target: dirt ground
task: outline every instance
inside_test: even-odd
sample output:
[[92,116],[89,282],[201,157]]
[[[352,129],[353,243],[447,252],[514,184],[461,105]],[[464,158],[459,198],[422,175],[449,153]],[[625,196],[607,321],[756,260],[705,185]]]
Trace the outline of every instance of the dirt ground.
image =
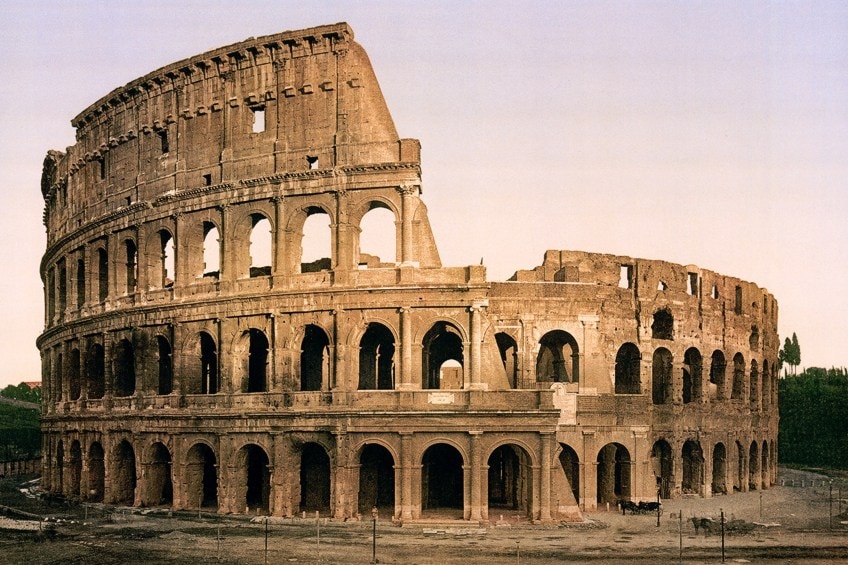
[[[540,525],[524,524],[507,514],[490,516],[494,522],[485,528],[461,523],[422,523],[402,528],[382,520],[377,523],[376,554],[379,563],[411,565],[487,564],[624,563],[722,563],[719,517],[723,508],[729,529],[725,537],[725,563],[816,564],[848,563],[848,480],[836,478],[832,488],[826,476],[781,468],[777,486],[767,490],[704,499],[692,498],[664,501],[659,527],[656,514],[623,516],[616,510],[587,513],[585,523]],[[311,518],[271,519],[266,527],[264,522],[241,517],[223,517],[212,514],[169,513],[166,509],[109,508],[101,505],[79,506],[48,506],[42,501],[24,497],[16,487],[22,481],[0,480],[0,504],[50,519],[46,521],[26,520],[23,514],[0,516],[0,563],[27,564],[224,563],[228,564],[303,563],[359,564],[372,563],[373,523],[369,520],[341,523]],[[712,533],[694,529],[692,518],[713,518]]]

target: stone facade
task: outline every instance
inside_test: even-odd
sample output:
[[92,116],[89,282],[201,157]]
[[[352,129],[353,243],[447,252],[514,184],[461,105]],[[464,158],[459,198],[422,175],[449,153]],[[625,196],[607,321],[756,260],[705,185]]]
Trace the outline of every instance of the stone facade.
[[[777,303],[757,285],[688,265],[570,251],[547,251],[541,267],[519,271],[507,282],[488,282],[484,266],[442,267],[421,196],[420,146],[416,139],[399,139],[369,61],[345,23],[247,40],[169,65],[110,93],[74,118],[78,142],[64,152],[49,151],[42,172],[48,245],[40,268],[45,285],[45,330],[38,340],[43,366],[44,488],[88,501],[287,516],[316,511],[344,520],[378,507],[383,515],[406,521],[438,516],[485,522],[503,514],[541,521],[564,519],[621,499],[640,501],[691,493],[703,496],[768,487],[775,479],[777,444]],[[378,208],[394,216],[395,257],[381,258],[359,251],[364,217]],[[331,237],[325,260],[303,261],[305,224],[316,216],[326,221]]]

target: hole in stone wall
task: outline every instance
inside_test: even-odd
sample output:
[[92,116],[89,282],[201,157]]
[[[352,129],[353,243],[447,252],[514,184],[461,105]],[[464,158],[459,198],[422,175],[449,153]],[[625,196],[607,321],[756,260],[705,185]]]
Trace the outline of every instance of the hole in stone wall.
[[203,268],[203,276],[218,278],[220,273],[220,248],[219,233],[217,227],[212,222],[204,222],[203,227],[204,231],[203,254],[204,267]]
[[697,273],[688,273],[687,282],[687,294],[694,296],[698,295],[698,277]]
[[310,170],[314,170],[318,168],[318,156],[313,156],[307,155],[306,158],[307,163]]
[[673,340],[673,333],[674,319],[672,313],[666,308],[654,312],[652,327],[652,338],[657,339]]
[[742,288],[738,284],[735,288],[735,296],[734,311],[737,315],[742,313],[742,299],[743,301],[742,292]]
[[711,297],[714,299],[718,299],[719,297],[719,293],[718,289],[716,285],[713,285],[711,293]]
[[272,238],[271,225],[268,219],[259,214],[255,214],[252,218],[253,226],[250,236],[250,254],[251,260],[250,273],[250,277],[267,276],[271,274],[272,254]]
[[375,206],[364,215],[360,225],[359,250],[359,257],[358,264],[367,268],[380,266],[381,263],[397,261],[396,244],[396,219],[394,213],[388,209],[380,206]]
[[632,288],[632,284],[633,268],[631,265],[620,265],[620,271],[619,288],[626,289]]
[[204,174],[203,177],[204,185],[207,186],[211,186],[212,182],[212,175],[210,174]]
[[332,265],[330,216],[320,208],[309,210],[308,215],[303,227],[301,262],[301,273],[319,272],[323,270],[330,270]]
[[663,281],[661,280],[658,285],[657,288],[658,291],[665,291],[668,289],[668,285]]
[[157,132],[157,134],[160,140],[160,148],[162,154],[167,154],[169,151],[169,143],[168,134],[167,130],[161,130]]
[[265,111],[264,107],[257,107],[255,108],[251,108],[252,112],[253,119],[252,130],[253,133],[263,133],[266,129],[266,120]]

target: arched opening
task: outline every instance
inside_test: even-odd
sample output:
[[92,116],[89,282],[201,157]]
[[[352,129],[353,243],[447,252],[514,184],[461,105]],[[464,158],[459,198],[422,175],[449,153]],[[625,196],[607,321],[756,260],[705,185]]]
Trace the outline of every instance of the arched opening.
[[175,276],[175,269],[174,264],[175,258],[174,245],[174,241],[170,233],[166,229],[159,232],[161,246],[160,249],[160,288],[169,288],[173,287]]
[[257,445],[250,444],[241,448],[238,457],[238,465],[245,490],[243,502],[248,513],[254,513],[267,514],[270,509],[270,497],[271,487],[270,478],[269,459],[264,449]]
[[311,207],[307,209],[307,217],[303,227],[300,269],[300,273],[307,273],[324,271],[332,269],[332,235],[329,216],[322,208]]
[[58,488],[56,490],[57,492],[64,493],[64,475],[65,459],[64,448],[62,440],[59,440],[57,444],[55,464],[56,464],[56,475]]
[[770,408],[771,398],[771,384],[770,367],[768,361],[764,359],[761,376],[761,386],[762,390],[761,397],[761,404],[764,410]]
[[246,392],[250,393],[259,392],[267,392],[267,372],[269,345],[268,339],[261,330],[251,328],[248,333],[249,335],[249,343],[246,386]]
[[102,303],[107,299],[108,295],[109,278],[108,271],[108,252],[103,248],[98,248],[97,252],[98,264],[98,300]]
[[201,394],[216,394],[219,389],[219,383],[217,353],[217,348],[214,340],[207,332],[199,332],[200,350],[201,382],[200,390]]
[[750,382],[749,401],[750,409],[756,411],[759,407],[759,374],[758,365],[756,360],[752,360],[750,366]]
[[673,357],[670,351],[665,348],[659,348],[654,351],[652,361],[652,401],[654,405],[659,405],[671,403],[673,396]]
[[91,502],[102,502],[104,494],[105,476],[104,450],[99,442],[93,442],[88,450],[87,457],[88,479],[88,488],[87,499]]
[[169,340],[165,336],[157,335],[158,362],[158,384],[157,391],[159,395],[166,395],[172,393],[173,374],[171,348]]
[[329,371],[329,339],[323,329],[315,325],[310,324],[305,327],[305,333],[301,349],[301,391],[321,391],[324,383],[328,383]]
[[375,444],[368,444],[362,450],[360,456],[358,506],[359,512],[364,515],[369,515],[372,508],[376,507],[381,515],[394,516],[395,490],[395,478],[394,461],[391,454],[385,447]]
[[752,325],[751,332],[749,338],[749,347],[752,351],[756,351],[759,347],[759,330],[757,325]]
[[711,488],[713,494],[727,494],[727,489],[726,479],[727,475],[727,451],[723,443],[718,443],[714,446],[712,460],[712,483]]
[[144,505],[159,506],[170,506],[173,501],[172,462],[171,454],[166,446],[160,442],[155,442],[151,449],[151,458],[145,473],[148,490]]
[[392,265],[398,261],[396,227],[396,219],[394,213],[383,204],[379,202],[372,202],[370,210],[364,215],[360,224],[358,263],[359,268],[373,268]]
[[[462,339],[459,330],[451,324],[444,322],[438,322],[428,331],[423,340],[423,354],[422,369],[424,382],[422,384],[424,389],[435,389],[462,388],[462,367],[464,363]],[[448,360],[456,363],[446,365],[444,372],[443,367]]]
[[579,355],[577,343],[572,335],[562,330],[554,330],[545,334],[539,341],[539,350],[536,363],[536,382],[552,382],[579,383]]
[[[578,505],[581,499],[580,494],[580,468],[578,455],[574,449],[565,444],[560,444],[561,450],[559,457],[559,461],[563,470],[570,492],[571,497],[573,497],[573,504]],[[560,499],[568,500],[568,493],[564,493],[567,495]]]
[[329,512],[331,507],[331,482],[330,459],[325,449],[317,443],[307,443],[302,446],[301,454],[300,477],[300,510],[308,512]]
[[71,444],[70,451],[70,455],[68,468],[69,474],[68,480],[69,490],[66,494],[77,499],[81,494],[82,458],[82,453],[79,441],[75,440]]
[[768,443],[764,440],[762,443],[761,465],[762,485],[763,489],[769,488],[771,483],[769,473],[770,475],[770,456]]
[[387,390],[394,389],[394,363],[395,343],[393,334],[382,324],[372,322],[368,324],[367,329],[360,341],[359,356],[359,378],[358,389],[363,390],[370,390],[374,389]]
[[101,399],[105,391],[105,355],[103,346],[95,343],[89,348],[86,363],[86,380],[88,388],[88,399]]
[[654,339],[673,340],[674,317],[669,309],[665,308],[659,310],[654,313],[651,329],[652,329],[652,338]]
[[709,394],[710,398],[716,398],[721,399],[725,398],[725,381],[726,361],[723,353],[719,350],[715,350],[712,354],[711,358],[710,373],[709,380],[710,378]]
[[131,444],[127,440],[122,440],[116,448],[111,476],[111,483],[113,488],[112,495],[112,503],[124,505],[133,505],[135,498],[135,490],[137,485],[136,462],[134,450]]
[[86,276],[85,261],[81,258],[77,260],[76,277],[76,305],[78,309],[83,307],[85,302],[86,286]]
[[186,491],[186,500],[189,507],[196,508],[205,508],[218,509],[217,461],[213,451],[207,444],[199,443],[193,445],[189,450],[186,457],[185,479]]
[[494,450],[488,460],[488,505],[490,509],[516,511],[528,518],[532,518],[532,464],[526,450],[516,445],[502,445]]
[[683,494],[701,494],[701,488],[704,482],[704,459],[702,450],[699,443],[692,440],[688,440],[683,444],[682,455],[683,470],[682,477],[682,486]]
[[511,388],[518,388],[520,384],[518,374],[518,357],[516,340],[508,334],[503,332],[497,332],[495,336],[501,358],[509,384]]
[[268,219],[264,216],[260,214],[251,214],[252,227],[250,235],[250,245],[249,252],[251,261],[249,271],[249,277],[269,276],[271,274],[272,256],[273,249],[271,225]]
[[80,377],[81,369],[81,357],[79,349],[75,348],[70,351],[69,376],[69,386],[70,400],[75,401],[80,398],[81,390],[81,381]]
[[667,441],[660,439],[653,444],[651,455],[657,484],[658,492],[661,498],[666,499],[671,499],[674,482],[674,458],[672,449],[670,445]]
[[683,375],[683,402],[686,403],[699,400],[702,396],[703,391],[702,372],[702,357],[697,348],[689,348],[684,352]]
[[741,353],[737,353],[733,359],[733,381],[731,395],[731,399],[742,400],[743,398],[744,379],[745,369],[745,363],[744,358]]
[[115,396],[120,397],[125,397],[134,394],[136,386],[135,357],[133,345],[126,339],[121,339],[115,347],[115,363],[114,367],[115,373]]
[[750,446],[748,461],[749,467],[749,475],[748,480],[749,486],[749,490],[757,490],[760,485],[759,454],[757,442],[753,441]]
[[125,253],[125,270],[126,292],[128,294],[132,294],[136,292],[137,270],[137,250],[135,242],[129,239],[125,241],[124,249]]
[[747,453],[741,442],[737,441],[736,443],[737,451],[737,463],[736,472],[734,476],[734,491],[738,492],[743,491],[746,480]]
[[203,222],[204,235],[203,248],[203,262],[202,277],[220,278],[220,238],[218,228],[212,222]]
[[631,463],[629,452],[623,445],[616,443],[611,443],[604,446],[599,452],[597,458],[597,500],[599,504],[607,503],[616,504],[620,500],[629,500],[631,495],[630,488],[631,482],[630,478],[631,468]]
[[641,354],[637,346],[632,343],[625,343],[620,347],[616,356],[615,365],[615,394],[641,394],[641,373],[640,368],[641,358]]
[[64,358],[60,348],[56,347],[55,351],[59,351],[55,360],[55,366],[53,376],[55,401],[62,401],[64,396],[64,387],[63,383],[64,379]]
[[423,455],[422,464],[422,511],[459,518],[463,518],[464,497],[463,458],[459,451],[452,446],[445,444],[437,444],[428,448]]

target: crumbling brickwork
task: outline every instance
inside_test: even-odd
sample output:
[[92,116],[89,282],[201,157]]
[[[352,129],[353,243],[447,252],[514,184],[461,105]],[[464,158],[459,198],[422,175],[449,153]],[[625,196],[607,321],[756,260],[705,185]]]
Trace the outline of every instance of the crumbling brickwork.
[[[376,507],[400,521],[449,516],[479,522],[507,512],[542,521],[568,518],[608,502],[650,500],[689,492],[703,495],[769,487],[774,482],[777,456],[777,303],[757,285],[690,266],[573,251],[547,251],[541,267],[519,271],[507,282],[488,282],[484,266],[442,267],[421,196],[420,146],[415,139],[399,139],[369,61],[345,23],[247,40],[169,65],[108,94],[73,119],[78,141],[64,152],[48,151],[42,177],[48,245],[40,267],[45,287],[45,331],[39,338],[44,382],[44,486],[51,492],[112,503],[290,516],[309,510],[347,519]],[[378,209],[392,214],[396,256],[377,257],[360,248],[364,217]],[[324,258],[314,261],[303,258],[305,224],[317,215],[325,219],[332,236]]]

